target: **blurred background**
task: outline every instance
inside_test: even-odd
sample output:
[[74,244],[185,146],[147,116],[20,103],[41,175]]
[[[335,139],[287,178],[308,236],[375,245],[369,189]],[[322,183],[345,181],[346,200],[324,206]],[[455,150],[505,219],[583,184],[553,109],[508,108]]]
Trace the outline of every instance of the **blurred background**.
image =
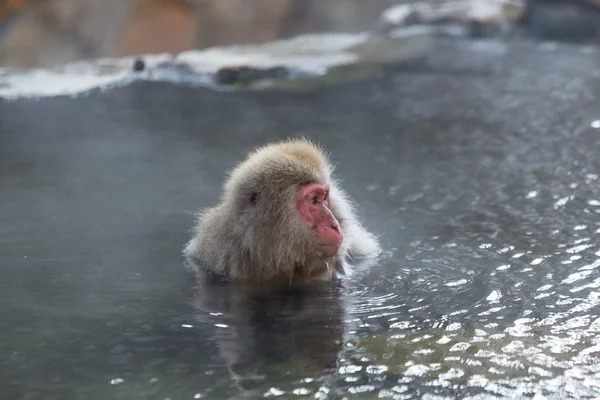
[[333,31],[338,32],[355,32],[369,29],[384,9],[396,4],[411,2],[395,0],[20,0],[0,0],[0,65],[6,67],[45,67],[83,59],[120,56],[143,53],[177,52],[231,44],[250,44],[266,42],[309,32]]
[[525,12],[518,22],[527,28],[526,32],[543,39],[599,41],[600,33],[600,0],[328,0],[0,0],[0,67],[46,67],[84,59],[124,56],[143,53],[176,53],[187,50],[235,44],[257,44],[311,32],[357,32],[371,29],[384,10],[399,4],[467,4],[471,17],[486,19],[486,13],[491,15],[487,22],[500,18],[493,9],[494,4],[508,3]]

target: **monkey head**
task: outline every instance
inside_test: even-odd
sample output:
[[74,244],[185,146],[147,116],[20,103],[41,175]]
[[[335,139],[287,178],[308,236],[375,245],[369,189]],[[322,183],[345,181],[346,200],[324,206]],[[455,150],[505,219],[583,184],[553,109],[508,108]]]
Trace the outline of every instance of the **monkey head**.
[[248,158],[234,169],[225,187],[224,203],[234,208],[229,213],[239,219],[237,229],[245,248],[251,252],[258,251],[264,254],[251,254],[255,258],[267,257],[269,261],[279,264],[286,259],[295,263],[301,264],[315,257],[323,259],[334,257],[341,248],[344,237],[339,222],[331,211],[330,192],[331,181],[329,164],[323,153],[307,141],[291,141],[275,146],[266,146],[251,153]]
[[361,242],[375,249],[377,243],[360,225],[347,199],[331,176],[332,167],[325,154],[320,148],[305,140],[291,140],[260,147],[249,154],[246,159],[232,170],[224,187],[222,199],[219,205],[200,214],[194,238],[188,244],[186,252],[200,260],[215,272],[233,277],[267,279],[280,275],[291,278],[294,274],[314,278],[318,276],[331,276],[350,250],[361,248]]

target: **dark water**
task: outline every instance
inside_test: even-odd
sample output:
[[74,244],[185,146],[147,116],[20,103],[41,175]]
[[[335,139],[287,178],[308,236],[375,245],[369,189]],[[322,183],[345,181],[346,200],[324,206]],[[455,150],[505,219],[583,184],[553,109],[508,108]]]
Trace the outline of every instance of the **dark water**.
[[[1,102],[0,112],[0,397],[8,399],[211,399],[264,397],[335,399],[497,397],[520,398],[593,398],[600,395],[600,242],[600,129],[598,51],[583,47],[491,42],[445,43],[417,67],[392,71],[379,79],[301,93],[225,93],[157,83],[142,83],[85,97]],[[216,202],[225,172],[255,145],[297,133],[319,139],[339,163],[338,175],[359,205],[359,213],[368,229],[378,234],[386,253],[339,285],[324,285],[286,293],[201,284],[185,267],[180,253],[192,224],[192,212]]]

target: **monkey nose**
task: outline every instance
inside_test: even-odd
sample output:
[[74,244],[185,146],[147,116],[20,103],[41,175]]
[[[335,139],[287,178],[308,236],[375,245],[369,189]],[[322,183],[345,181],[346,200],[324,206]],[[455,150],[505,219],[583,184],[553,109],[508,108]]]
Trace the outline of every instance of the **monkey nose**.
[[331,228],[335,230],[336,231],[340,230],[339,229],[339,227],[337,223],[332,223],[331,226]]

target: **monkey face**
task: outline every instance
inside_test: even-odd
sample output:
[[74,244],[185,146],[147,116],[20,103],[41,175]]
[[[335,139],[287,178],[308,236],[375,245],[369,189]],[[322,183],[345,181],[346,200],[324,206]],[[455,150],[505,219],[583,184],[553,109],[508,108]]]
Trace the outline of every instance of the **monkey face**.
[[316,239],[319,254],[324,258],[331,257],[336,255],[343,241],[343,235],[338,222],[331,210],[329,196],[329,184],[324,184],[315,183],[313,184],[301,185],[297,188],[296,199],[296,207],[302,221],[311,229],[312,233]]

